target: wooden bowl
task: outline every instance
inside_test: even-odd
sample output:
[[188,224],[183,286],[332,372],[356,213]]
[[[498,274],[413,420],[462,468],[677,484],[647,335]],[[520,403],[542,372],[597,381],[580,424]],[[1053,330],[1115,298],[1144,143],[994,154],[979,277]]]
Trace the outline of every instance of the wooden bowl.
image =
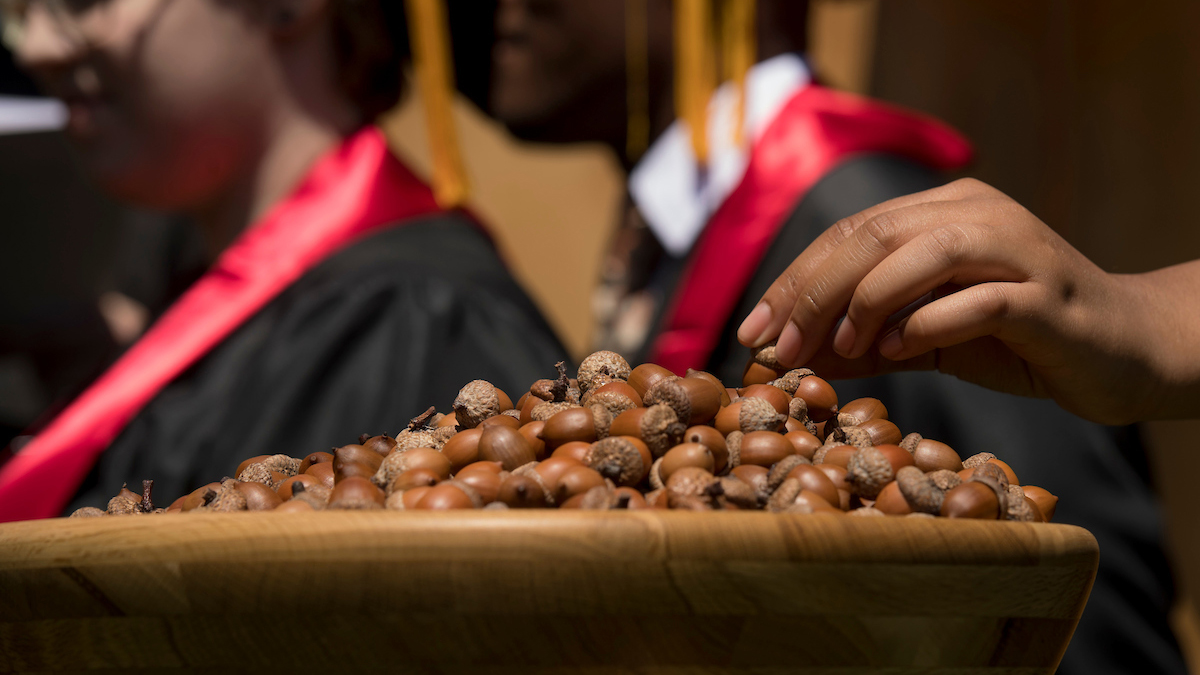
[[1052,673],[1068,643],[1091,588],[1098,559],[1097,541],[1085,530],[1065,525],[755,513],[471,512],[325,512],[310,514],[257,513],[119,517],[28,522],[0,526],[0,672],[23,671],[262,668],[264,672],[356,672],[375,667],[389,672],[515,675],[595,673],[870,673]]

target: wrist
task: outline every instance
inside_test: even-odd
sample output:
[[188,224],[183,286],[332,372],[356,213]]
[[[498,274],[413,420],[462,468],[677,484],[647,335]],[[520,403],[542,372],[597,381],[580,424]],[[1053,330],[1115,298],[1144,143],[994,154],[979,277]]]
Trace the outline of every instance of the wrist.
[[1195,417],[1200,415],[1200,302],[1195,291],[1200,288],[1200,265],[1190,263],[1147,273],[1128,275],[1110,275],[1121,297],[1112,315],[1125,325],[1126,341],[1143,371],[1145,395],[1137,408],[1139,420]]

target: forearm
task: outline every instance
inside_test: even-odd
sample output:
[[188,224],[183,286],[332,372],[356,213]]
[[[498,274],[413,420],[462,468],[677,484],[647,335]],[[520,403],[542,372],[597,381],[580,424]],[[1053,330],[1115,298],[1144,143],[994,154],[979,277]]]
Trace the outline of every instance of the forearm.
[[1125,311],[1124,330],[1127,344],[1140,351],[1139,359],[1146,364],[1152,387],[1142,417],[1147,419],[1188,418],[1200,416],[1200,260],[1186,263],[1142,274],[1113,276],[1117,283],[1127,289],[1127,302],[1134,303]]

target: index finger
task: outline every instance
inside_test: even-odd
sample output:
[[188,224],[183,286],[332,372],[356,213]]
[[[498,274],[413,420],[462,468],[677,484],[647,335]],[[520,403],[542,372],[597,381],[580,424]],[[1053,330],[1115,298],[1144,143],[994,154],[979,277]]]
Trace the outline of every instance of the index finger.
[[878,215],[894,210],[925,203],[969,199],[994,192],[994,188],[973,179],[961,179],[940,187],[892,199],[838,221],[814,240],[778,278],[764,294],[755,308],[739,327],[737,337],[744,346],[757,347],[778,338],[787,323],[792,310],[812,273],[862,225]]

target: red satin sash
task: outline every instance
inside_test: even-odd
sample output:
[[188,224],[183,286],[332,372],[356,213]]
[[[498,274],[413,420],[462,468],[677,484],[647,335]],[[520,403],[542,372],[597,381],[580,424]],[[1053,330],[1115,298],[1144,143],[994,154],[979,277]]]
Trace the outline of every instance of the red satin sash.
[[348,139],[336,149],[317,161],[298,187],[220,255],[214,266],[155,323],[145,336],[0,470],[0,522],[56,516],[62,511],[100,455],[136,415],[169,383],[209,352],[304,273],[341,248],[380,227],[439,211],[430,190],[391,154],[381,131],[371,126]]
[[812,85],[801,90],[788,102],[754,146],[743,179],[716,212],[698,241],[664,316],[663,329],[650,348],[651,361],[681,374],[688,368],[703,368],[738,302],[779,229],[809,189],[838,164],[857,154],[884,153],[904,156],[939,170],[961,168],[973,155],[969,143],[953,129],[933,119],[870,100]]

